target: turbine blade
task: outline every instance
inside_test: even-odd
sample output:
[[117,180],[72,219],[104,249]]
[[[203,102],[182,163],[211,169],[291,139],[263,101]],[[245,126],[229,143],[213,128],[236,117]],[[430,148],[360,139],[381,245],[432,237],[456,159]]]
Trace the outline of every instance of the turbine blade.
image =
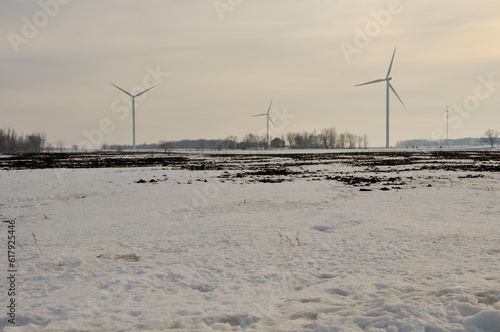
[[390,77],[389,76],[391,72],[394,58],[396,50],[396,49],[395,47],[393,54],[390,65],[386,78],[386,79]]
[[157,86],[155,85],[147,89],[142,92],[139,92],[141,93],[135,95],[134,97],[137,97],[145,93],[155,87]]
[[380,82],[386,81],[386,79],[377,79],[379,80],[371,81],[366,83],[355,85],[355,87],[366,85]]
[[267,114],[268,116],[271,108],[272,102],[273,104],[273,99],[272,99],[267,112]]
[[268,115],[266,114],[268,113],[266,113],[262,114],[253,115],[250,117],[264,116]]
[[133,97],[130,93],[113,84],[114,83],[109,83],[112,85],[123,92],[131,97]]
[[276,126],[272,120],[269,116],[268,114],[268,118],[271,123],[276,127]]
[[403,105],[404,105],[404,104],[401,99],[398,95],[394,88],[393,87],[390,83],[388,83],[390,88],[394,93]]

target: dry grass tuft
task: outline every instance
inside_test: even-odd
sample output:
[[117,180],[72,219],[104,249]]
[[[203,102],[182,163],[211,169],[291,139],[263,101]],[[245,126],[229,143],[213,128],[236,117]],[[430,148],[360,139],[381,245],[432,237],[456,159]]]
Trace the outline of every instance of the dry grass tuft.
[[131,262],[138,262],[140,258],[140,257],[135,254],[116,255],[114,256],[99,254],[101,255],[96,256],[97,258],[101,258],[119,260],[123,260]]
[[290,238],[289,236],[285,236],[281,235],[282,234],[278,232],[278,233],[280,240],[280,245],[284,245],[292,247],[299,247],[307,245],[307,244],[300,241],[299,237],[299,233],[297,232],[295,239]]
[[124,260],[128,261],[135,262],[139,261],[140,257],[134,254],[128,254],[124,255],[115,255],[114,259],[117,260]]

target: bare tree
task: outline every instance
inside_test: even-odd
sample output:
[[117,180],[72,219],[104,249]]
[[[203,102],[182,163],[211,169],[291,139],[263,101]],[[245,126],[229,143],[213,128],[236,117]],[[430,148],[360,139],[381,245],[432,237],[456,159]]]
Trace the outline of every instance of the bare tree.
[[206,145],[206,141],[205,139],[201,139],[199,140],[198,149],[199,149],[203,151],[205,149]]
[[47,141],[47,137],[46,133],[38,133],[38,135],[40,138],[40,151],[44,151],[46,149]]
[[357,144],[358,144],[358,148],[361,149],[363,148],[363,136],[356,136]]
[[485,143],[489,144],[493,149],[494,147],[498,140],[499,132],[495,130],[491,129],[489,129],[484,133],[484,137],[481,140]]
[[242,141],[244,149],[257,149],[261,147],[265,147],[267,138],[266,136],[260,136],[250,133],[245,136]]
[[295,141],[294,147],[300,149],[304,148],[306,143],[305,144],[305,139],[303,134],[299,133],[296,133],[294,136],[294,143]]
[[337,137],[338,137],[337,132],[335,127],[333,127],[328,130],[328,145],[330,149],[334,149],[336,145]]
[[327,130],[326,128],[321,131],[321,132],[318,136],[318,140],[321,146],[321,148],[326,149],[328,149],[328,139]]
[[75,151],[79,150],[78,149],[78,145],[77,144],[73,144],[75,145],[72,145],[72,149]]
[[236,149],[237,145],[237,137],[235,136],[228,136],[223,142],[223,148],[226,150],[231,149]]
[[161,140],[163,141],[159,141],[158,146],[160,148],[164,150],[164,152],[168,152],[166,151],[169,150],[173,149],[173,146],[171,142],[165,141]]
[[291,132],[289,133],[286,134],[286,135],[290,148],[294,147],[295,143],[295,134]]
[[321,141],[324,149],[333,149],[336,147],[337,135],[336,129],[333,127],[329,128],[327,128],[323,129],[320,135]]
[[36,134],[34,134],[26,136],[24,144],[25,145],[23,149],[24,151],[39,152],[41,151],[41,137]]
[[351,149],[355,149],[356,147],[357,139],[356,135],[349,133],[346,132],[346,136],[348,148]]
[[216,150],[217,142],[214,140],[206,140],[206,145],[208,150]]
[[342,149],[346,148],[347,138],[347,132],[343,133],[341,133],[338,138],[338,140],[337,147],[341,149]]
[[57,148],[58,148],[62,154],[63,151],[65,142],[63,140],[59,140],[55,142],[56,149]]
[[308,142],[309,148],[318,148],[320,144],[320,138],[317,133],[315,128],[313,131],[313,132],[308,135]]

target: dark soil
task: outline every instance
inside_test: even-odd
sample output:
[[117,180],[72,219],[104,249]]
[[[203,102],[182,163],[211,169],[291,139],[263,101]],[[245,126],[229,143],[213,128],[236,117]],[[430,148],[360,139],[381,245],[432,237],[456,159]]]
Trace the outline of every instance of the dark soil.
[[34,169],[57,168],[105,168],[128,167],[174,166],[179,165],[185,165],[188,160],[184,155],[174,154],[113,153],[41,153],[37,154],[33,153],[27,154],[18,154],[10,155],[5,158],[0,158],[0,168],[7,169]]
[[[381,190],[399,189],[406,184],[415,180],[411,177],[400,176],[401,173],[412,171],[441,171],[464,172],[459,178],[466,179],[482,177],[481,173],[500,172],[500,151],[493,150],[425,151],[414,150],[408,151],[395,151],[389,150],[372,152],[307,153],[235,154],[211,153],[177,153],[141,152],[110,153],[106,152],[84,153],[52,153],[4,155],[0,157],[0,169],[6,170],[60,168],[112,168],[135,167],[159,167],[170,169],[197,171],[220,171],[218,177],[220,181],[236,181],[252,183],[279,183],[302,179],[309,181],[338,181],[350,186],[362,187],[364,191],[377,184]],[[311,170],[311,168],[320,169],[320,165],[345,165],[352,166],[352,172],[347,173],[331,171]],[[140,179],[137,183],[157,183],[157,179],[147,180]],[[359,176],[355,173],[365,173]],[[375,175],[365,175],[370,173]]]

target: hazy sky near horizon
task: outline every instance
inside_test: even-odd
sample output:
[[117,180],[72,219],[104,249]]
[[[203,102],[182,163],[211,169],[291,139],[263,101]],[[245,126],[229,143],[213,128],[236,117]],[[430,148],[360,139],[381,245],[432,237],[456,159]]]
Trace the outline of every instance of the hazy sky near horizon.
[[392,73],[392,83],[404,103],[403,107],[391,92],[391,146],[399,140],[418,138],[440,138],[446,127],[445,110],[450,105],[450,138],[481,136],[487,128],[500,129],[500,2],[492,0],[419,1],[405,0],[153,0],[143,1],[123,0],[17,0],[0,3],[0,99],[0,128],[12,127],[19,133],[46,132],[50,141],[64,140],[67,146],[91,140],[104,143],[132,144],[131,99],[110,85],[109,81],[127,90],[136,92],[153,84],[158,86],[136,102],[136,144],[179,139],[218,138],[234,135],[241,139],[246,133],[265,134],[265,117],[255,118],[250,115],[266,112],[270,101],[274,97],[271,116],[277,126],[271,129],[271,136],[280,136],[288,132],[320,130],[332,126],[338,130],[367,135],[371,146],[385,146],[385,83],[354,88],[354,85],[386,77],[393,50],[397,47]]

